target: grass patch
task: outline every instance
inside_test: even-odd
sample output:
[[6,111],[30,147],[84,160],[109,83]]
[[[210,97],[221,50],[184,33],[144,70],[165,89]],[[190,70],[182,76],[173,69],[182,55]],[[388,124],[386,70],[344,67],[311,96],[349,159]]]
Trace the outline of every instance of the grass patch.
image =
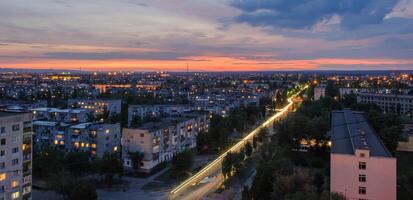
[[164,190],[170,188],[172,184],[170,183],[163,182],[159,181],[154,181],[150,182],[143,186],[142,189],[145,191],[159,191]]

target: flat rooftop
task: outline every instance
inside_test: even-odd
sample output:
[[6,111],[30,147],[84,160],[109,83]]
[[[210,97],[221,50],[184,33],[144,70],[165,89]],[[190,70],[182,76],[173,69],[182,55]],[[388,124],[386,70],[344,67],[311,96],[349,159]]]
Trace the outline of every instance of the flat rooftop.
[[13,116],[17,115],[28,114],[27,112],[12,112],[4,111],[0,111],[0,117],[6,117]]
[[356,112],[349,109],[345,109],[340,111],[332,111],[331,116],[331,138],[332,144],[331,153],[346,154],[355,154],[356,149],[366,150],[370,150],[370,156],[377,157],[392,157],[391,155],[368,122],[366,118],[364,117],[362,112]]
[[186,112],[177,117],[171,117],[163,118],[158,122],[150,122],[146,123],[142,126],[136,129],[145,129],[149,131],[150,132],[165,128],[176,125],[176,124],[198,117],[202,115],[207,115],[208,113],[209,112],[201,111],[193,111],[189,112]]

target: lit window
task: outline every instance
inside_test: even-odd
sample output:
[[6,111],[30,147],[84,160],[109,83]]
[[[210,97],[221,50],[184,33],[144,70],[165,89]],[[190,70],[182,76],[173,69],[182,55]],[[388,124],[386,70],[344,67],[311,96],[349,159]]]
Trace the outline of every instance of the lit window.
[[12,199],[18,199],[20,195],[19,191],[12,193],[11,196]]
[[6,173],[1,173],[0,176],[0,181],[2,181],[6,179]]
[[54,140],[54,144],[57,145],[58,144],[58,140]]
[[15,181],[12,181],[11,186],[13,188],[18,187],[19,184],[17,180],[13,180]]
[[114,148],[113,146],[113,150],[115,153],[118,149],[118,147],[116,145]]
[[105,129],[105,133],[108,134],[109,134],[110,130],[109,129]]

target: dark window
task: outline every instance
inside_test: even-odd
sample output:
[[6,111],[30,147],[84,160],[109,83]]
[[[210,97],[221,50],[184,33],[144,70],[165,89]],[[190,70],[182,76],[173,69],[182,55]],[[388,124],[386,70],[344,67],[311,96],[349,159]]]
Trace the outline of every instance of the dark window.
[[6,127],[1,127],[0,133],[5,133],[6,131]]
[[359,162],[359,169],[364,170],[366,169],[366,163],[364,162]]
[[1,139],[0,142],[1,145],[5,145],[6,143],[6,139]]
[[16,131],[20,130],[20,125],[18,124],[16,124],[12,126],[12,131]]
[[364,194],[362,195],[366,194],[366,188],[364,187],[359,187],[359,194]]
[[366,175],[359,175],[359,182],[366,182]]

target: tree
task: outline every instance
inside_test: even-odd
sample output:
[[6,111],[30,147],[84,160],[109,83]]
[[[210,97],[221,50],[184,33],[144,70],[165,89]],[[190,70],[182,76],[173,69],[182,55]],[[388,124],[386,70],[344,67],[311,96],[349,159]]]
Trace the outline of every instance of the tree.
[[130,126],[134,128],[140,127],[142,124],[143,123],[141,118],[140,117],[135,115],[134,117],[133,115]]
[[334,81],[330,80],[327,83],[326,89],[325,91],[325,95],[333,98],[337,96],[339,96],[339,90],[337,86]]
[[49,183],[49,187],[56,192],[62,195],[64,200],[76,200],[80,199],[89,200],[96,200],[97,198],[96,189],[93,184],[90,183],[86,181],[80,181],[64,171],[60,171],[60,172],[51,176],[48,183]]
[[239,152],[235,153],[230,152],[228,153],[227,153],[222,162],[222,171],[224,178],[224,179],[228,179],[230,177],[234,174],[236,174],[240,172],[243,166],[244,157],[244,153],[243,152]]
[[52,173],[56,173],[60,171],[63,163],[64,154],[61,152],[55,149],[50,147],[46,147],[45,149],[39,150],[35,150],[33,154],[33,168],[34,174],[42,176],[46,176]]
[[251,156],[253,150],[252,147],[251,143],[247,141],[245,145],[244,150],[246,156],[249,157]]
[[114,176],[117,175],[120,177],[123,176],[123,167],[121,162],[119,158],[114,155],[109,153],[105,153],[102,158],[97,161],[97,168],[100,174],[105,176],[105,180],[108,185],[112,186]]
[[226,156],[224,158],[222,162],[222,173],[224,177],[224,179],[226,179],[230,177],[232,172],[232,153],[230,152],[228,152]]
[[117,113],[111,113],[108,120],[110,124],[111,123],[120,123],[121,121],[121,115]]
[[244,186],[242,192],[241,200],[250,200],[252,199],[250,193],[248,186]]
[[191,151],[190,150],[186,150],[174,156],[172,160],[172,167],[175,172],[185,172],[191,169],[191,168],[193,164],[193,155]]
[[394,155],[397,151],[398,143],[401,137],[401,135],[402,131],[400,126],[395,125],[395,126],[386,127],[382,129],[379,133],[380,136],[383,142],[389,151]]
[[138,169],[141,167],[143,158],[144,158],[144,154],[140,152],[128,152],[128,156],[131,160],[133,169],[137,170]]
[[252,145],[255,150],[257,147],[257,140],[258,140],[257,136],[253,136],[253,140]]
[[209,141],[210,142],[208,137],[208,133],[204,132],[200,132],[202,133],[198,133],[196,143],[197,141],[197,148],[198,152],[203,152],[203,151],[208,149],[209,145]]
[[78,199],[87,200],[95,200],[97,199],[97,195],[95,186],[89,182],[81,181],[81,182],[74,185],[72,189],[70,189],[68,197],[69,200],[80,200]]
[[89,155],[86,153],[77,152],[73,152],[66,155],[64,159],[64,166],[67,171],[71,173],[71,175],[78,176],[87,173],[91,171],[91,164],[89,159]]

